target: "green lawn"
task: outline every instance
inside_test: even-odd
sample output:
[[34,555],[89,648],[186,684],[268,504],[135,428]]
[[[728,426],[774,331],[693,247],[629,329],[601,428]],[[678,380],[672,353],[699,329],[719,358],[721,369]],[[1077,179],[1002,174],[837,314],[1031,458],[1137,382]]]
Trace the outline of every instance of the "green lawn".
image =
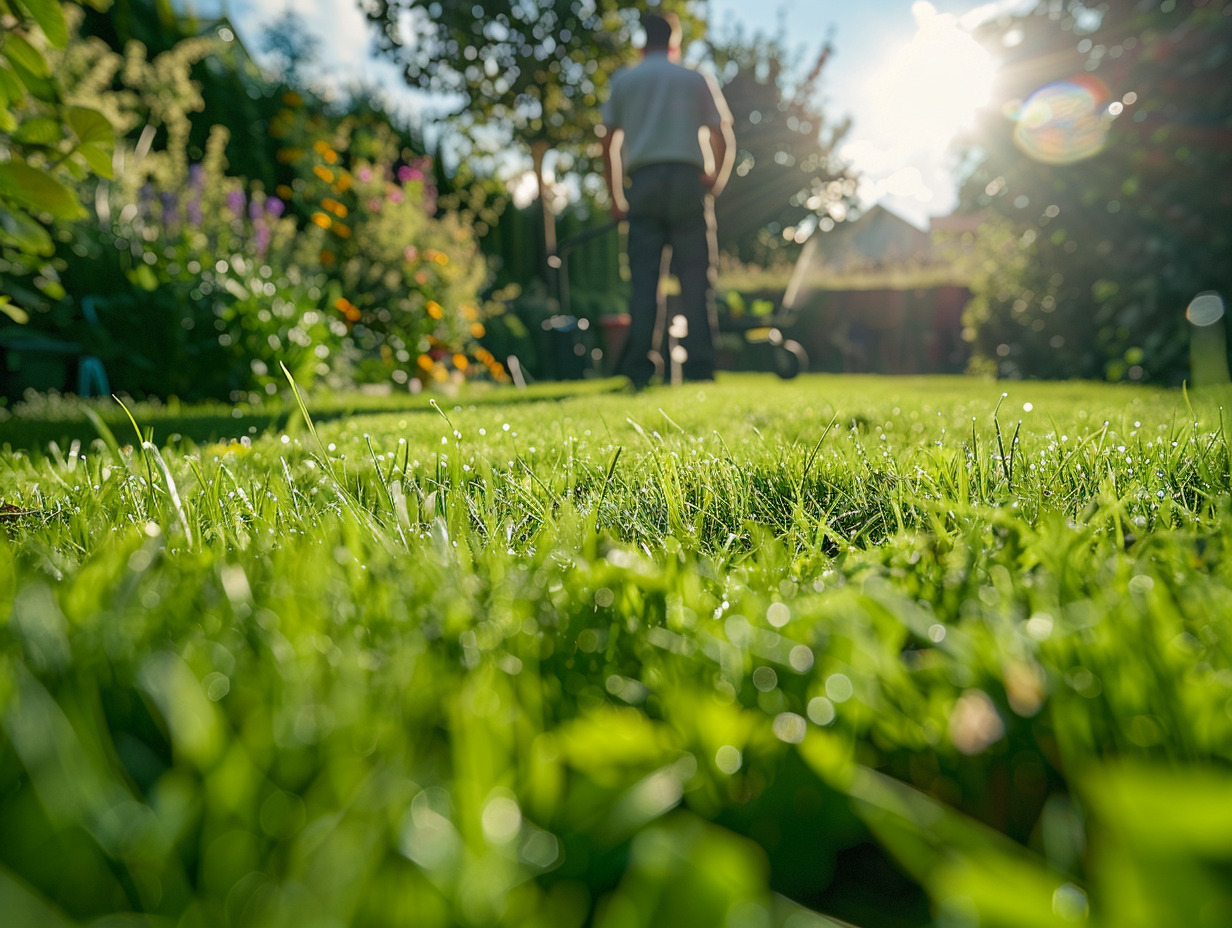
[[715,384],[504,403],[501,396],[304,423],[277,418],[270,434],[218,433],[209,445],[155,431],[150,445],[113,417],[104,438],[0,454],[0,905],[5,925],[216,926],[825,926],[839,919],[861,926],[1221,926],[1232,922],[1232,505],[1226,396],[1093,384],[999,383],[966,379],[726,375]]

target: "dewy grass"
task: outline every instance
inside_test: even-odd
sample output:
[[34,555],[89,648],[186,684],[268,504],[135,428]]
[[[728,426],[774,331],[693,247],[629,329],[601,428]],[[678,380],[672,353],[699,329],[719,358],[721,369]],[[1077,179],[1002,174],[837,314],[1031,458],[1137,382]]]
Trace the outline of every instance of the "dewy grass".
[[110,916],[176,925],[824,925],[827,915],[860,925],[1224,925],[1230,909],[1232,712],[1229,452],[1220,397],[1084,384],[995,384],[969,380],[728,376],[714,385],[528,404],[440,404],[440,416],[396,412],[315,423],[315,431],[204,445],[108,441],[0,456],[0,654],[0,903],[10,924],[83,924]]

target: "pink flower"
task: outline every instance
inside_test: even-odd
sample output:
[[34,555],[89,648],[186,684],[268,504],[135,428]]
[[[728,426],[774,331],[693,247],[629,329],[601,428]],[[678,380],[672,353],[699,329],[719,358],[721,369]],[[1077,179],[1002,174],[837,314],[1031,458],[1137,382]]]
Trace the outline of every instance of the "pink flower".
[[412,263],[416,261],[418,256],[418,249],[412,245],[406,247],[404,250],[404,256],[407,262],[411,262]]
[[367,167],[359,169],[358,175],[361,182],[367,182],[371,180],[373,175],[371,169]]
[[402,192],[399,188],[394,188],[389,193],[389,200],[394,203],[399,203],[403,201],[404,197]]

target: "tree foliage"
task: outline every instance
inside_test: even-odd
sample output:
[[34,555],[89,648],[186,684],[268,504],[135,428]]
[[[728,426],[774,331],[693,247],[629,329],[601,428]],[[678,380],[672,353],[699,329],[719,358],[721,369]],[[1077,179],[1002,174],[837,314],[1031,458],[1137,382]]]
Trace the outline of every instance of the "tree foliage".
[[[525,142],[539,141],[580,156],[592,140],[607,82],[614,70],[633,59],[632,38],[638,14],[652,7],[648,0],[621,2],[606,0],[361,0],[361,6],[374,26],[379,50],[402,66],[409,85],[443,94],[454,102],[453,127],[469,134],[482,127],[497,128],[500,138],[516,137]],[[679,13],[688,39],[700,37],[704,26],[692,12],[697,0],[665,0],[655,8]]]
[[1024,16],[1000,19],[986,27],[984,38],[1006,62],[997,95],[1004,113],[992,114],[973,137],[973,169],[962,190],[964,206],[996,216],[994,233],[983,236],[985,270],[977,280],[968,333],[985,364],[1006,376],[1078,376],[1176,381],[1185,376],[1188,338],[1184,307],[1201,290],[1232,292],[1232,190],[1226,182],[1232,167],[1232,86],[1225,77],[1232,53],[1232,5],[1226,1],[1104,3],[1052,0]]
[[723,81],[723,91],[733,117],[737,146],[733,174],[716,205],[720,250],[745,262],[772,263],[786,245],[789,250],[821,222],[844,217],[855,190],[855,180],[833,152],[849,128],[849,120],[830,122],[817,102],[819,86],[832,48],[826,43],[809,72],[798,78],[780,42],[759,35],[749,39],[737,33],[712,42],[715,65]]
[[[96,109],[72,103],[69,87],[49,62],[49,53],[63,49],[69,40],[69,18],[60,0],[0,0],[0,249],[37,259],[50,255],[54,249],[49,227],[54,222],[78,219],[85,214],[72,183],[89,173],[111,176],[114,132],[106,117]],[[0,311],[21,322],[27,314],[5,294],[0,294]],[[91,0],[92,4],[105,7],[107,0]]]

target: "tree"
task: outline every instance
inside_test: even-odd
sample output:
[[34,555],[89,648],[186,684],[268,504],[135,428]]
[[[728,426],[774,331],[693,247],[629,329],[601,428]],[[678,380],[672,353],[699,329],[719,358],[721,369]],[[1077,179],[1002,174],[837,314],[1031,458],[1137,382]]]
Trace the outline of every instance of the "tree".
[[817,88],[832,50],[827,41],[807,75],[795,81],[780,42],[759,35],[750,40],[736,33],[712,44],[715,65],[724,82],[723,91],[733,117],[737,146],[733,175],[716,205],[720,250],[743,261],[769,265],[784,248],[798,245],[818,223],[844,218],[855,193],[855,179],[833,153],[849,128],[849,119],[830,125],[817,102]]
[[[67,103],[65,89],[48,60],[48,50],[64,49],[69,37],[69,20],[59,0],[0,0],[0,127],[0,257],[38,261],[51,255],[55,248],[48,227],[56,221],[75,220],[85,214],[71,183],[89,172],[110,177],[114,132],[106,117],[95,108]],[[0,293],[0,311],[20,322],[27,318],[26,312],[12,302],[10,295]],[[93,4],[105,6],[104,0],[92,0]]]
[[[530,151],[540,194],[549,251],[554,248],[554,223],[544,195],[544,158],[553,148],[568,158],[584,158],[598,124],[600,103],[611,73],[634,57],[631,42],[637,14],[652,7],[649,0],[411,0],[360,0],[360,5],[376,29],[378,49],[401,65],[408,83],[455,101],[452,127],[473,138],[484,130],[495,129],[500,139],[518,138]],[[700,38],[704,25],[692,11],[698,0],[664,0],[654,8],[679,13],[687,38]]]
[[1232,133],[1226,120],[1232,109],[1232,86],[1225,78],[1232,51],[1232,2],[1090,3],[1052,0],[1026,15],[991,22],[982,36],[1006,62],[996,97],[1006,115],[990,113],[971,141],[971,171],[960,194],[967,210],[985,210],[996,217],[994,234],[983,236],[984,260],[968,319],[977,357],[1004,375],[1107,377],[1175,382],[1185,376],[1188,340],[1183,309],[1199,291],[1232,292],[1232,195],[1226,181],[1232,169]]

